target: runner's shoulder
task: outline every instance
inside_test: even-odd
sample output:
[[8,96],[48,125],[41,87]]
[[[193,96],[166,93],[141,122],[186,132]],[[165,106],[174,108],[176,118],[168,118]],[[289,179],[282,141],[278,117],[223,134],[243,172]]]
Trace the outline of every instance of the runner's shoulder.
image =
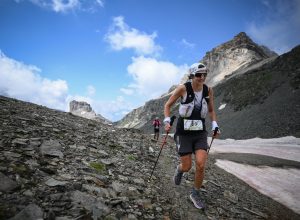
[[181,85],[178,85],[175,91],[175,93],[182,95],[186,92],[186,88],[184,84],[179,84]]

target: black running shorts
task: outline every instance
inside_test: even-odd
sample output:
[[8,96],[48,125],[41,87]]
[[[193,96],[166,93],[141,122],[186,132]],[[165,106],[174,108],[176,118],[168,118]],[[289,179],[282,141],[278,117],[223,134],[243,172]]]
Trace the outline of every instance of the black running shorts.
[[208,147],[207,138],[208,134],[207,131],[204,131],[196,135],[182,135],[178,137],[177,149],[178,153],[180,156],[184,156],[190,154],[195,153],[195,151],[200,149],[203,150],[207,151]]

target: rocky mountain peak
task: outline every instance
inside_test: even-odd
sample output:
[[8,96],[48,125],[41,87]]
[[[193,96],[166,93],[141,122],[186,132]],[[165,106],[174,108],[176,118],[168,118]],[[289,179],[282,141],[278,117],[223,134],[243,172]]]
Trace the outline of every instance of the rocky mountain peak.
[[102,116],[103,115],[97,114],[96,114],[94,110],[92,108],[89,103],[82,101],[78,101],[74,100],[69,103],[70,111],[72,114],[89,119],[95,120],[106,124],[110,124],[111,122],[107,119]]
[[91,104],[89,104],[86,102],[73,100],[73,102],[72,100],[69,104],[70,108],[70,112],[78,111],[82,111],[91,112],[93,111],[90,105]]
[[215,86],[223,80],[230,75],[238,73],[238,71],[242,70],[250,66],[277,55],[276,53],[272,51],[265,47],[260,46],[254,42],[252,40],[245,32],[241,32],[232,39],[214,48],[205,55],[201,61],[208,66],[209,72],[206,80],[206,84],[210,86]]
[[241,32],[235,36],[234,39],[236,38],[240,38],[240,39],[244,38],[250,40],[251,40],[245,32]]
[[[199,61],[208,66],[209,73],[206,79],[206,84],[212,87],[218,84],[222,81],[227,79],[228,76],[232,76],[238,74],[244,70],[251,66],[257,65],[258,66],[262,65],[269,60],[272,60],[279,55],[265,46],[256,44],[245,32],[241,32],[225,43],[219,45],[206,53],[204,57]],[[185,74],[182,79],[180,83],[185,83],[188,79],[188,74]]]
[[244,32],[241,32],[235,36],[234,37],[233,39],[226,42],[213,49],[213,51],[223,50],[225,49],[239,47],[254,45],[256,45],[255,44],[249,36]]
[[[205,56],[199,61],[203,63],[209,68],[209,73],[206,79],[206,84],[212,87],[218,84],[223,80],[226,80],[227,78],[240,73],[247,69],[248,67],[256,65],[258,66],[263,64],[269,60],[272,60],[279,55],[265,46],[256,44],[245,32],[240,32],[230,40],[224,43],[217,46],[210,51],[206,52]],[[188,74],[185,74],[181,80],[181,84],[188,80]]]
[[241,32],[235,36],[234,37],[232,41],[233,42],[240,43],[238,44],[247,43],[254,43],[248,35],[244,32]]

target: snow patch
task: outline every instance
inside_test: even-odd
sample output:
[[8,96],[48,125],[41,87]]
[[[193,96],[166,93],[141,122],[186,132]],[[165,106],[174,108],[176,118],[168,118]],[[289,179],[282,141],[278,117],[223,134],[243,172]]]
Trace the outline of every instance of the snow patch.
[[221,110],[225,108],[226,104],[227,103],[220,105],[221,106],[217,109],[220,110]]
[[245,182],[249,185],[257,190],[261,193],[272,198],[282,204],[288,207],[300,215],[300,184],[299,186],[300,178],[300,169],[287,169],[267,167],[257,167],[249,165],[241,164],[225,160],[218,160],[217,158],[216,163],[217,166],[234,175]]
[[288,136],[286,137],[270,139],[252,138],[254,139],[240,140],[229,139],[223,140],[215,139],[210,151],[210,153],[246,153],[263,155],[268,156],[300,162],[300,138],[296,138],[292,136]]

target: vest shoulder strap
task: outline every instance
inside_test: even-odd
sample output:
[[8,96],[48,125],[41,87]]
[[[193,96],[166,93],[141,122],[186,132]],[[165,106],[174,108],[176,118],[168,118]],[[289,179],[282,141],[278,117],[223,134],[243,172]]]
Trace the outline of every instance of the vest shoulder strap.
[[209,89],[207,85],[205,84],[203,84],[203,99],[204,97],[207,103],[209,102]]
[[195,96],[192,86],[191,82],[188,82],[184,83],[184,84],[186,88],[187,94],[187,96],[185,102],[182,102],[182,104],[187,104],[193,101],[195,97]]

